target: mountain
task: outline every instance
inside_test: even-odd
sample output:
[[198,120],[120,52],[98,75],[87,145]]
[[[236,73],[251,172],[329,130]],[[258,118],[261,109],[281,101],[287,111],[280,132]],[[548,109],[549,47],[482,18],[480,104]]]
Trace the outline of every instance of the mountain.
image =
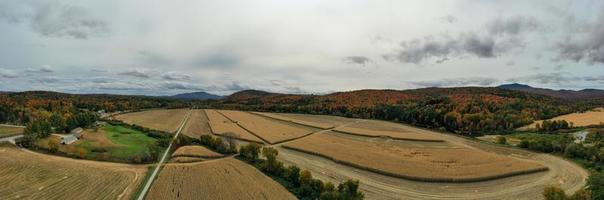
[[224,97],[222,96],[216,95],[204,92],[193,92],[191,93],[184,93],[171,96],[169,97],[173,99],[188,100],[202,100],[217,99],[221,99]]
[[258,90],[241,90],[243,91],[236,92],[226,97],[226,100],[231,101],[240,101],[252,99],[256,98],[270,96],[281,95],[283,94],[274,93]]
[[506,84],[498,86],[498,88],[526,92],[536,94],[549,96],[569,100],[587,100],[604,99],[604,90],[592,89],[586,89],[575,91],[577,90],[557,90],[542,88],[538,88],[532,87],[528,85],[515,83],[511,84]]

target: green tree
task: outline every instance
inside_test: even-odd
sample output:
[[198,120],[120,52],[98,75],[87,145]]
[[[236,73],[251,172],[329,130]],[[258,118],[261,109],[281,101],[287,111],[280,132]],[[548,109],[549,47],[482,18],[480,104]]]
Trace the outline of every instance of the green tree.
[[587,184],[588,188],[591,192],[592,199],[599,200],[604,200],[604,173],[597,172],[593,172],[589,177],[587,181]]

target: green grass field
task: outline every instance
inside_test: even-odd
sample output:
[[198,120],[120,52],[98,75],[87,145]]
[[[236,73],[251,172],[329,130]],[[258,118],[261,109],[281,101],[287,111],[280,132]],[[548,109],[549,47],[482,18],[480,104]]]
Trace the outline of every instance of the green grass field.
[[[140,131],[120,126],[115,126],[110,124],[106,124],[96,132],[88,129],[83,133],[83,138],[71,144],[65,145],[58,144],[57,153],[65,154],[69,156],[83,158],[93,160],[97,160],[134,163],[142,163],[149,162],[155,159],[161,150],[158,146],[156,138],[150,137]],[[51,149],[51,143],[59,144],[60,137],[50,137],[42,140],[38,141],[37,146],[46,149]]]
[[23,133],[23,128],[18,127],[14,127],[4,126],[0,125],[0,137],[7,137],[20,134]]

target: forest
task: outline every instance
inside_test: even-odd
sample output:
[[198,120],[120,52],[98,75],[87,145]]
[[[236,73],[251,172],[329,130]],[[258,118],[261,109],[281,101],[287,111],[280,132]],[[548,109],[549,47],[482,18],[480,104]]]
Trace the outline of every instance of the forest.
[[231,109],[312,114],[323,114],[357,118],[378,119],[399,122],[444,131],[473,135],[494,132],[510,131],[518,127],[529,124],[535,120],[547,119],[560,115],[575,112],[582,112],[602,105],[602,101],[572,101],[546,96],[495,88],[467,87],[463,88],[429,88],[399,91],[393,90],[363,90],[348,92],[342,92],[325,95],[292,95],[268,93],[260,93],[256,91],[235,93],[224,101],[211,105],[214,107]]

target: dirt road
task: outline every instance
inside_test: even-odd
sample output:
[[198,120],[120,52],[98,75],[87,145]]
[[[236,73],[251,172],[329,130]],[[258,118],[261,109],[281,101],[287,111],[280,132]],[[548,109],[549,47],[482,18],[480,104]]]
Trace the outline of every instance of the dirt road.
[[578,165],[558,157],[546,154],[539,154],[517,149],[502,147],[456,136],[413,127],[404,126],[411,131],[433,135],[455,144],[517,158],[536,161],[548,167],[548,171],[516,176],[494,180],[470,183],[433,183],[413,181],[386,176],[347,166],[336,163],[327,159],[279,147],[279,159],[288,164],[294,164],[301,168],[310,170],[314,176],[325,181],[337,183],[347,179],[358,179],[361,183],[361,189],[366,195],[367,199],[542,199],[541,193],[544,187],[552,184],[560,187],[569,193],[573,193],[585,185],[588,172]]

